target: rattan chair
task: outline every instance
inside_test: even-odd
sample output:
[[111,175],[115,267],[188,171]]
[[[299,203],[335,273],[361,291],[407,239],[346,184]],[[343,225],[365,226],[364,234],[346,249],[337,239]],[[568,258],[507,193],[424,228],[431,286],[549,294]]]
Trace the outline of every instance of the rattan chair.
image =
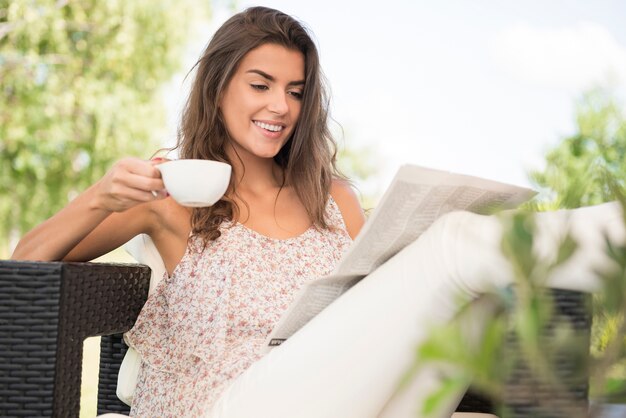
[[[128,407],[116,398],[115,391],[118,371],[126,348],[120,336],[132,326],[148,295],[150,271],[147,266],[85,263],[0,261],[0,417],[49,417],[70,418],[79,416],[82,351],[84,338],[102,335],[98,395],[98,413],[113,412],[128,412]],[[520,365],[507,393],[506,404],[517,418],[536,416],[541,404],[541,387],[532,386],[527,369]],[[555,291],[555,305],[559,314],[567,318],[580,333],[589,339],[590,319],[587,295],[568,291]],[[567,402],[577,402],[582,410],[587,408],[587,382],[569,372],[576,368],[570,358],[559,359],[559,369],[570,391]],[[469,391],[461,402],[457,410],[467,412],[494,412],[491,403],[486,399]],[[515,350],[515,341],[508,343]]]
[[[49,417],[70,418],[79,416],[83,340],[91,336],[121,334],[132,326],[148,295],[150,272],[147,266],[86,263],[0,261],[0,417]],[[110,361],[106,353],[101,359],[101,372],[104,377],[119,369],[119,359],[113,354]],[[100,412],[109,409],[107,402],[111,397],[107,387],[102,387],[99,394],[102,398]],[[105,338],[103,344],[110,340]]]

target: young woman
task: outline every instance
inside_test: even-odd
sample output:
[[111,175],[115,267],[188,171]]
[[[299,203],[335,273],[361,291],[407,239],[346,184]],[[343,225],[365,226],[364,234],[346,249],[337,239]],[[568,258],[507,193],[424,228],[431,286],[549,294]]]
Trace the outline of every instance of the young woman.
[[[436,324],[455,315],[459,291],[472,296],[512,280],[511,268],[499,253],[500,223],[495,218],[459,213],[444,216],[416,241],[332,304],[286,342],[262,358],[258,353],[263,341],[304,282],[329,273],[365,222],[356,196],[335,168],[335,146],[327,127],[328,109],[316,48],[306,30],[295,19],[277,11],[256,6],[234,16],[217,31],[197,65],[197,73],[183,117],[178,146],[181,158],[209,159],[230,163],[234,171],[225,197],[211,208],[188,209],[168,198],[154,160],[122,159],[100,180],[53,217],[25,235],[15,251],[14,258],[45,260],[89,260],[119,246],[141,232],[152,236],[168,272],[125,338],[143,357],[131,415],[146,417],[164,416],[365,418],[411,416],[433,380],[427,371],[418,375],[411,390],[394,399],[397,383],[412,361],[414,347],[424,338],[428,324]],[[595,267],[606,260],[598,244],[603,226],[611,223],[611,239],[624,239],[619,206],[609,205],[575,212],[571,218],[574,236],[580,238],[583,250],[553,276],[553,285],[590,291],[597,285]],[[543,214],[539,221],[544,227],[538,239],[541,249],[555,248],[555,237],[566,229],[564,213]]]
[[49,220],[35,228],[21,240],[12,257],[19,259],[87,261],[107,252],[143,232],[150,235],[162,257],[169,276],[146,305],[134,329],[126,337],[145,359],[133,403],[133,414],[139,416],[201,416],[228,383],[257,359],[260,345],[298,289],[306,281],[329,273],[364,223],[364,216],[354,193],[335,168],[335,145],[327,127],[328,107],[316,46],[304,28],[294,19],[278,11],[257,7],[231,17],[215,34],[197,64],[197,73],[184,113],[178,146],[181,158],[209,159],[230,163],[234,172],[225,198],[210,208],[188,209],[167,196],[155,162],[131,158],[120,160],[104,177]]

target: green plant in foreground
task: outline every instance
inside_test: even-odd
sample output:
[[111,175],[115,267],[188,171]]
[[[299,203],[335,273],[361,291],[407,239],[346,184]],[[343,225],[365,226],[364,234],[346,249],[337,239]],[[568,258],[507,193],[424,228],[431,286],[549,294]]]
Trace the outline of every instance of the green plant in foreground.
[[[426,400],[420,415],[432,415],[446,405],[469,385],[494,401],[501,417],[511,416],[512,412],[503,408],[502,401],[506,395],[507,382],[518,390],[533,390],[533,399],[539,403],[533,407],[537,416],[587,416],[584,406],[572,394],[572,387],[592,381],[596,399],[613,399],[624,396],[626,387],[621,381],[610,378],[610,371],[623,360],[626,350],[624,339],[626,328],[625,314],[626,306],[626,245],[606,242],[606,253],[615,264],[600,273],[605,285],[596,298],[613,323],[612,333],[603,336],[605,349],[589,357],[589,341],[584,333],[576,332],[568,322],[555,313],[551,295],[546,290],[546,282],[551,273],[574,254],[578,246],[570,236],[563,237],[555,256],[550,259],[539,257],[533,249],[537,231],[532,212],[521,211],[501,218],[505,226],[500,248],[510,262],[515,282],[511,288],[495,289],[482,297],[480,303],[490,305],[489,312],[481,318],[485,327],[473,335],[468,335],[468,322],[477,320],[470,314],[476,302],[460,301],[461,310],[458,316],[450,323],[432,330],[427,340],[417,348],[413,365],[406,375],[403,384],[407,384],[422,367],[438,366],[442,383]],[[521,365],[528,370],[523,380],[511,374]],[[561,373],[565,363],[570,374],[564,379]],[[518,348],[511,351],[511,341]]]

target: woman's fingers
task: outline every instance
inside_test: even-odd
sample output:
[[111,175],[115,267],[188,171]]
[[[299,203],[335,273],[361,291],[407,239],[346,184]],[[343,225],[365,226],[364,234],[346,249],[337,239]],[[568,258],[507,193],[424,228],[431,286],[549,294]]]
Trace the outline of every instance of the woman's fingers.
[[160,171],[156,169],[151,161],[147,161],[134,158],[126,158],[117,162],[102,179],[101,184],[99,198],[100,206],[107,210],[118,212],[124,211],[139,204],[160,199],[167,197],[167,193],[164,189],[164,185],[161,176]]
[[116,185],[111,189],[110,198],[113,204],[113,211],[123,211],[139,204],[166,198],[169,195],[162,189],[157,191],[151,190],[144,190],[126,186]]
[[[153,189],[151,193],[152,193],[155,198],[156,199],[169,197],[169,194],[165,188],[164,184],[162,189]],[[150,160],[150,163],[154,166],[167,162],[172,160],[166,158],[158,157]],[[163,178],[162,177],[160,170],[157,170],[159,175],[159,178]]]
[[166,162],[171,161],[170,159],[161,157],[157,157],[152,159],[151,158],[150,163],[153,165],[158,165]]
[[149,192],[154,191],[162,191],[165,187],[162,178],[153,178],[131,173],[130,173],[121,180],[125,183],[124,184],[131,188]]
[[165,196],[161,193],[157,193],[158,198],[154,196],[151,191],[139,190],[130,188],[125,191],[124,196],[120,196],[120,203],[142,203],[149,202]]
[[133,158],[129,158],[120,161],[120,165],[126,170],[130,173],[136,174],[142,176],[154,178],[161,178],[160,170],[156,169],[153,161],[149,161]]

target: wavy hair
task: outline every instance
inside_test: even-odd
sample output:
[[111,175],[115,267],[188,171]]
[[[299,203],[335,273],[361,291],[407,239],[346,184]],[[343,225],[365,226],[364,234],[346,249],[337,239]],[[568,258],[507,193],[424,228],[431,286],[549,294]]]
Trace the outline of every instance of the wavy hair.
[[[220,101],[241,60],[251,50],[268,43],[276,44],[302,52],[305,60],[305,81],[299,118],[289,139],[273,160],[284,170],[284,185],[292,186],[305,208],[314,225],[319,228],[329,228],[324,215],[331,184],[333,178],[342,178],[336,166],[336,144],[328,128],[328,97],[316,47],[304,26],[290,16],[274,9],[262,7],[253,7],[233,16],[217,30],[200,58],[194,66],[196,73],[189,96],[184,108],[176,146],[181,158],[214,160],[232,164],[226,152],[226,145],[230,138],[220,111]],[[237,193],[234,175],[224,198],[210,208],[193,208],[191,218],[192,233],[201,236],[205,242],[219,238],[221,222],[232,220],[240,213],[237,205],[229,196]]]

